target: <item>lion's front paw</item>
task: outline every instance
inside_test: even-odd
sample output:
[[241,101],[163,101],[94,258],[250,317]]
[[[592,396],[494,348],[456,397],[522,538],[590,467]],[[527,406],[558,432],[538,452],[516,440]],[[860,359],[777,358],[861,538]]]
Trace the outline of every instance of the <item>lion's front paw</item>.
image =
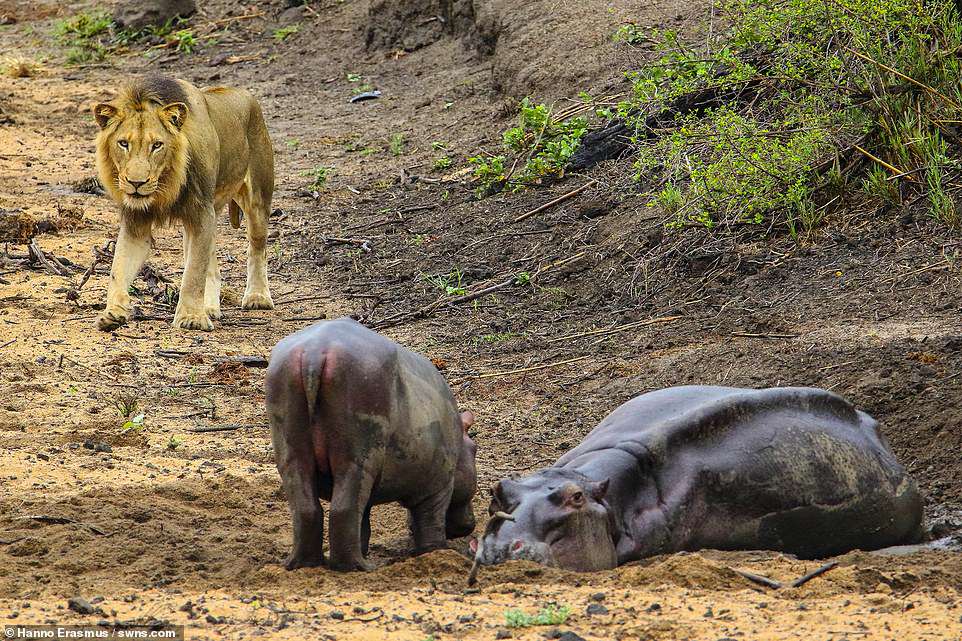
[[183,329],[192,330],[213,331],[213,324],[208,316],[205,312],[193,312],[177,310],[173,323],[173,327]]
[[115,330],[128,322],[128,312],[122,309],[108,309],[97,319],[97,328],[101,331],[109,332]]
[[245,294],[242,303],[242,308],[246,310],[261,309],[269,310],[274,308],[274,304],[269,293],[265,292],[261,293],[250,292]]
[[204,310],[209,318],[214,320],[218,320],[222,318],[222,312],[220,306],[215,307],[208,307]]

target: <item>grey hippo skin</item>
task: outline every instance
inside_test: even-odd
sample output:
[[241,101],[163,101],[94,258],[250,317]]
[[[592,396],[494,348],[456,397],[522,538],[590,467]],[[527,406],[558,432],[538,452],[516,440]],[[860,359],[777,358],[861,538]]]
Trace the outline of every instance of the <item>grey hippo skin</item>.
[[576,447],[562,456],[554,465],[520,480],[502,480],[492,489],[491,518],[475,557],[484,565],[521,557],[581,571],[604,569],[656,554],[703,549],[767,549],[787,552],[802,558],[820,558],[855,549],[874,549],[913,542],[921,537],[922,503],[915,483],[893,456],[875,420],[835,394],[814,388],[778,388],[759,390],[687,385],[644,394],[615,409]]
[[287,569],[323,565],[323,512],[318,499],[330,500],[330,568],[338,570],[371,569],[366,557],[370,534],[370,513],[373,505],[397,501],[409,510],[411,530],[418,553],[446,546],[446,539],[469,535],[476,525],[470,501],[476,492],[475,445],[465,432],[475,418],[470,412],[459,413],[447,383],[430,361],[349,319],[320,322],[282,339],[272,352],[266,378],[266,399],[276,461],[293,517],[293,550],[286,562]]

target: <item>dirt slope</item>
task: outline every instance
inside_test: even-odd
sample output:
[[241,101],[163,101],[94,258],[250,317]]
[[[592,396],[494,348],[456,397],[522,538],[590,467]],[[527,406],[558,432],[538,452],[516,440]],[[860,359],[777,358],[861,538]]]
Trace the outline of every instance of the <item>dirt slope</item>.
[[[146,292],[140,296],[142,319],[109,336],[92,329],[107,281],[101,266],[73,302],[67,296],[81,275],[57,276],[18,264],[26,248],[11,245],[0,267],[0,618],[12,622],[158,619],[190,625],[192,638],[268,636],[355,639],[495,638],[510,607],[534,613],[550,602],[570,606],[572,614],[562,627],[586,638],[962,638],[962,561],[957,554],[927,553],[893,559],[855,553],[841,558],[840,567],[796,590],[766,591],[731,572],[732,566],[785,581],[819,565],[767,553],[677,555],[586,577],[518,563],[483,572],[480,592],[464,591],[468,562],[454,550],[409,560],[403,513],[391,506],[375,510],[373,555],[380,568],[370,575],[338,575],[322,569],[286,573],[278,564],[290,545],[289,518],[274,468],[262,404],[263,371],[221,361],[233,355],[267,355],[278,338],[321,317],[352,314],[441,363],[463,406],[476,411],[481,486],[549,464],[618,404],[643,391],[676,384],[817,385],[845,394],[878,418],[899,457],[919,480],[936,523],[951,521],[962,506],[960,282],[955,264],[958,240],[924,220],[833,220],[810,247],[748,231],[737,239],[714,239],[695,229],[665,234],[662,217],[635,198],[627,161],[610,163],[590,174],[599,183],[578,197],[517,224],[513,218],[585,182],[577,175],[554,187],[475,201],[460,179],[464,157],[497,140],[516,98],[526,94],[558,103],[584,89],[606,95],[627,89],[620,73],[630,54],[611,44],[610,35],[625,20],[680,28],[697,36],[696,19],[707,14],[709,3],[557,1],[454,3],[461,27],[406,35],[419,48],[401,53],[383,38],[369,50],[368,2],[314,2],[301,15],[283,14],[286,3],[213,1],[190,23],[201,34],[216,20],[220,33],[189,56],[166,51],[150,62],[137,52],[88,68],[67,68],[49,33],[61,4],[0,2],[17,23],[0,27],[0,55],[48,59],[39,78],[1,78],[0,163],[0,206],[59,223],[62,230],[36,237],[41,249],[84,267],[115,232],[114,210],[104,197],[76,192],[70,185],[93,174],[93,124],[86,109],[122,79],[150,68],[206,84],[244,85],[261,98],[275,145],[278,173],[270,266],[276,313],[240,311],[245,245],[222,220],[220,257],[225,275],[225,318],[210,335],[172,331],[170,306]],[[397,319],[439,298],[438,275],[470,291],[562,262],[533,281],[462,306],[441,306],[425,318]],[[179,229],[158,232],[151,265],[176,282],[181,267]],[[100,613],[85,618],[64,609],[68,596],[103,597]],[[335,168],[326,188],[315,199],[303,174],[321,165]],[[135,403],[145,427],[124,432],[118,407]],[[380,100],[349,104],[363,83],[383,91]],[[612,333],[582,334],[635,321],[669,319]],[[551,626],[511,630],[514,638],[541,639]],[[574,360],[570,363],[513,375],[477,376]],[[300,29],[280,43],[273,30],[294,22]],[[456,161],[448,171],[432,170],[442,153]],[[324,242],[330,236],[368,241],[369,253],[358,243]],[[244,428],[220,432],[190,431],[225,424]],[[399,133],[402,143],[396,156],[389,141]]]

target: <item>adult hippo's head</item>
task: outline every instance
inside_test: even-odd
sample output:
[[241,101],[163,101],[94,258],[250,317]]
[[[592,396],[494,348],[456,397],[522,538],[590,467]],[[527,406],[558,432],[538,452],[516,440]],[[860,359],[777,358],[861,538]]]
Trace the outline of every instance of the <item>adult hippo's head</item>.
[[617,565],[614,521],[605,497],[608,487],[608,479],[596,482],[574,471],[550,468],[520,480],[503,479],[494,486],[489,510],[491,519],[480,542],[471,542],[478,563],[488,565],[515,559],[528,559],[548,565],[579,571],[590,571],[613,568]]

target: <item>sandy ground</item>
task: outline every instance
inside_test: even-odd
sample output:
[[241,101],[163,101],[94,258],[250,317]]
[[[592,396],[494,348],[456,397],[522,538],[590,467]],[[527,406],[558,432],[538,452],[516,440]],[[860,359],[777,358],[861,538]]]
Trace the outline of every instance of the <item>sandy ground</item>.
[[[14,121],[0,125],[0,207],[55,221],[61,229],[35,238],[41,249],[80,267],[64,277],[20,264],[26,247],[10,245],[0,261],[0,614],[3,623],[164,622],[188,625],[188,638],[463,639],[538,639],[571,631],[586,639],[962,639],[962,558],[942,551],[887,558],[857,552],[840,558],[838,567],[797,589],[772,590],[750,583],[731,567],[787,581],[821,565],[766,552],[682,554],[586,576],[517,563],[483,571],[478,589],[466,590],[465,540],[450,550],[410,559],[402,511],[388,505],[374,510],[373,573],[341,575],[322,569],[285,572],[279,564],[290,546],[289,517],[275,471],[263,407],[263,370],[232,363],[231,356],[266,356],[277,339],[320,318],[352,314],[376,323],[436,297],[421,274],[437,274],[458,263],[474,284],[496,279],[504,271],[565,259],[586,246],[598,257],[588,270],[560,273],[542,287],[391,327],[384,333],[441,362],[463,406],[477,412],[480,486],[548,464],[619,403],[642,390],[689,382],[753,385],[812,384],[846,393],[881,419],[898,454],[923,485],[932,518],[954,514],[962,494],[959,470],[957,274],[935,260],[953,241],[914,230],[879,248],[830,240],[804,251],[740,247],[760,267],[734,284],[720,270],[658,290],[667,273],[653,259],[642,272],[613,249],[641,256],[637,245],[670,246],[632,225],[645,218],[626,198],[615,203],[617,166],[596,176],[606,186],[590,195],[616,211],[600,222],[580,215],[591,205],[575,203],[518,234],[506,233],[506,220],[552,197],[536,192],[469,203],[459,180],[430,170],[439,140],[460,160],[505,127],[502,105],[529,91],[553,99],[619,83],[610,33],[628,17],[654,24],[682,24],[705,9],[657,3],[641,11],[627,3],[531,3],[520,22],[505,26],[494,57],[481,58],[472,45],[448,37],[405,55],[362,48],[367,3],[315,3],[322,20],[306,14],[289,43],[272,39],[284,3],[210,2],[196,24],[259,9],[265,17],[233,24],[224,37],[190,56],[118,56],[104,67],[68,68],[48,36],[52,19],[76,8],[0,2],[19,22],[0,28],[0,54],[46,59],[41,76],[0,79],[0,109]],[[116,232],[115,212],[105,197],[75,192],[72,184],[93,174],[91,103],[109,96],[109,86],[145,65],[197,81],[245,85],[263,100],[275,146],[278,174],[270,253],[275,312],[242,312],[244,239],[221,221],[219,254],[225,279],[225,317],[211,334],[173,331],[170,307],[138,281],[141,318],[111,335],[92,327],[105,294],[105,267],[100,267],[74,300],[67,299],[94,255]],[[636,298],[631,314],[682,314],[683,319],[593,341],[548,339],[636,318],[614,309],[627,295]],[[180,231],[158,231],[150,264],[176,283],[180,270]],[[509,629],[505,613],[514,608],[533,614],[551,604],[571,610],[564,624]],[[348,73],[362,74],[386,93],[377,104],[350,105]],[[336,167],[330,187],[316,198],[306,194],[303,172],[319,164]],[[587,355],[592,358],[530,375],[476,376]],[[330,236],[373,238],[374,254],[323,240]],[[68,597],[88,598],[98,611],[85,616],[66,609]],[[518,56],[541,37],[547,43],[538,65]],[[505,4],[479,2],[479,20],[505,15]],[[387,149],[395,132],[404,132],[405,150],[397,157]],[[569,45],[584,54],[574,61],[560,39],[580,23]],[[235,65],[211,65],[222,54],[251,58]],[[126,419],[141,414],[143,426],[124,430]]]

